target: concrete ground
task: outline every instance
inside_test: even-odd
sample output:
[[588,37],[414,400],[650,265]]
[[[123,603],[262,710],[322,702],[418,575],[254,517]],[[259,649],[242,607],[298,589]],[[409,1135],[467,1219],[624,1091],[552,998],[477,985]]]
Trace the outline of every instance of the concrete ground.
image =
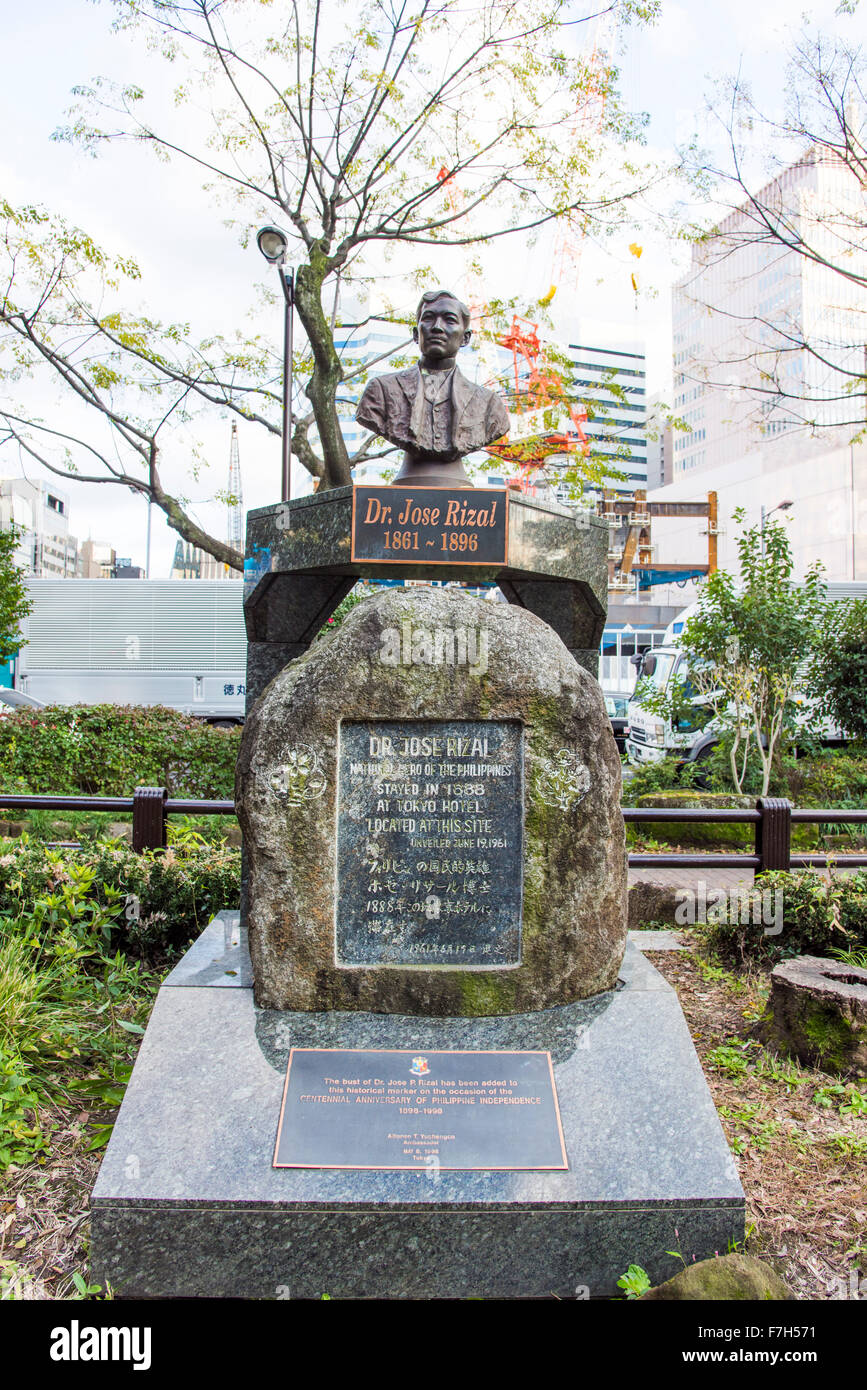
[[635,869],[629,868],[628,879],[629,886],[640,882],[675,888],[694,886],[696,882],[700,880],[706,883],[709,888],[729,888],[744,884],[752,885],[754,878],[754,870],[750,868],[698,867],[683,867],[661,868],[644,867]]
[[643,952],[650,951],[670,951],[687,949],[689,942],[689,932],[685,930],[630,930],[628,934],[629,941],[635,944],[637,948]]

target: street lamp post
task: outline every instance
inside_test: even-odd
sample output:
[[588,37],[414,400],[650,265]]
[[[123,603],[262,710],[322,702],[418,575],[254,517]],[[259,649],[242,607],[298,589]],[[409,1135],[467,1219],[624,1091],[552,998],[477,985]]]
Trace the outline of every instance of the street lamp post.
[[293,359],[293,317],[295,290],[294,269],[284,266],[289,242],[284,232],[273,226],[264,226],[257,234],[257,243],[262,254],[269,263],[277,266],[284,300],[284,321],[282,435],[281,499],[288,502],[291,497],[291,458]]
[[761,525],[760,529],[761,543],[761,555],[764,560],[765,554],[765,526],[768,518],[778,511],[785,511],[793,506],[793,502],[787,499],[783,501],[775,507],[766,512],[764,505],[761,506]]

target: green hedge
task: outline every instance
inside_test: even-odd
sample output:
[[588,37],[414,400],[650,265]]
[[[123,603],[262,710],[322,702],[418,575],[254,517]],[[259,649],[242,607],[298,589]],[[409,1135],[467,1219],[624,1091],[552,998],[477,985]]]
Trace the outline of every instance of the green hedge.
[[785,790],[780,794],[787,795],[797,806],[832,807],[867,807],[867,758],[862,754],[830,751],[817,757],[785,761]]
[[109,948],[155,964],[188,947],[216,912],[224,908],[237,909],[240,901],[240,849],[204,844],[191,837],[187,843],[138,855],[127,846],[104,841],[76,850],[54,850],[24,838],[9,842],[0,857],[0,917],[16,918],[30,910],[33,902],[52,894],[61,896],[70,880],[70,866],[84,867],[93,873],[86,897],[111,919]]
[[[729,920],[703,923],[698,929],[703,939],[724,963],[740,967],[752,963],[771,966],[784,959],[804,954],[826,957],[837,951],[861,951],[867,948],[867,873],[861,871],[838,876],[828,882],[819,874],[806,870],[792,873],[780,871],[763,874],[745,894],[755,909],[748,914],[739,912],[730,895],[728,903],[717,910]],[[778,903],[782,911],[781,931],[776,931],[775,909]],[[741,915],[758,916],[758,922],[740,922]]]
[[240,728],[220,729],[165,707],[99,706],[50,706],[41,711],[21,710],[0,721],[0,790],[34,793],[128,796],[140,785],[166,786],[172,796],[207,799],[232,798]]
[[[734,822],[662,821],[628,822],[627,829],[627,843],[632,844],[651,839],[662,845],[696,847],[752,853],[755,840],[755,823]],[[694,809],[755,809],[757,797],[753,796],[689,790],[675,790],[644,795],[631,799],[631,804],[641,808]],[[815,825],[794,824],[791,830],[792,849],[800,852],[815,849],[819,841],[818,829]]]

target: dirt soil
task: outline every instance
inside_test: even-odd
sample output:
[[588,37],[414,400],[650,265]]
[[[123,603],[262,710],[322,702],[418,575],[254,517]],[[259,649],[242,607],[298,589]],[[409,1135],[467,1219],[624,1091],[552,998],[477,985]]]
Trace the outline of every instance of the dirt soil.
[[768,974],[740,977],[706,963],[697,951],[648,952],[648,958],[676,989],[727,1137],[735,1155],[747,1201],[747,1252],[771,1261],[798,1299],[850,1299],[855,1291],[867,1299],[867,1084],[841,1083],[840,1078],[773,1056],[750,1035],[768,992]]
[[56,1126],[49,1138],[50,1151],[42,1164],[38,1160],[0,1178],[0,1297],[32,1299],[82,1298],[72,1276],[77,1272],[86,1285],[88,1278],[89,1200],[103,1153],[87,1151],[95,1132],[88,1122],[111,1123],[113,1113],[87,1111],[78,1106],[73,1108],[45,1107],[41,1112],[42,1124]]

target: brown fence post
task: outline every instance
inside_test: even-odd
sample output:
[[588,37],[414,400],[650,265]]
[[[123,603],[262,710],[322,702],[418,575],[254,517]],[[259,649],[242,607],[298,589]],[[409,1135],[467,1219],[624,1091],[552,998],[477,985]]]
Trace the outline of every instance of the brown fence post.
[[167,788],[153,787],[136,787],[133,799],[133,850],[139,854],[146,849],[166,847],[167,842],[165,805],[167,797]]
[[756,823],[755,852],[760,862],[756,870],[756,875],[773,870],[791,870],[791,820],[792,804],[786,798],[758,798],[756,808],[760,814],[760,820]]

